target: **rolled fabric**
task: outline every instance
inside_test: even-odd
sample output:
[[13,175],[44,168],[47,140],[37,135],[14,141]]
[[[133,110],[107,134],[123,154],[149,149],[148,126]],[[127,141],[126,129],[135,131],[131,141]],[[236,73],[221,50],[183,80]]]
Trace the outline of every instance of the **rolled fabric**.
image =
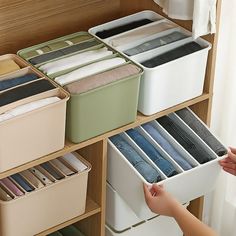
[[117,57],[117,58],[108,59],[90,64],[83,67],[77,69],[69,73],[59,76],[55,78],[55,81],[62,86],[78,80],[85,77],[104,71],[123,64],[126,62],[125,59]]
[[105,57],[113,54],[113,52],[108,50],[108,48],[104,47],[103,48],[95,50],[88,51],[76,54],[63,58],[59,59],[55,61],[49,62],[40,66],[39,69],[40,70],[49,75],[51,74],[82,65]]

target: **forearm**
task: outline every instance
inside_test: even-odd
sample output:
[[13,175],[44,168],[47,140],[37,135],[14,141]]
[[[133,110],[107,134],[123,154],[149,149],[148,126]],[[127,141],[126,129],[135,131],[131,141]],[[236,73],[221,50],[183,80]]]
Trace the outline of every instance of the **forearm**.
[[206,225],[204,224],[194,216],[185,208],[181,205],[177,205],[174,210],[173,216],[183,232],[185,236],[216,236],[217,234],[210,228]]

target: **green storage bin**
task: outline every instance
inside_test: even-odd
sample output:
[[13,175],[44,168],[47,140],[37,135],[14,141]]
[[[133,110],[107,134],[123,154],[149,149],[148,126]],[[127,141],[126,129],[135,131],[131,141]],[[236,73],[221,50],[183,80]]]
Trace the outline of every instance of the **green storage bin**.
[[140,74],[123,79],[89,91],[87,92],[75,95],[72,94],[67,106],[67,112],[66,135],[68,139],[75,143],[78,143],[117,128],[135,121],[137,113],[138,96],[141,73]]

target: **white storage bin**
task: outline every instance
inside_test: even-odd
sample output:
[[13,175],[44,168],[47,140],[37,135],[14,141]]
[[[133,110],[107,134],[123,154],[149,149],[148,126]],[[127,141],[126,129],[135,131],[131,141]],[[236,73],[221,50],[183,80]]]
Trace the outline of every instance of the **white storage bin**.
[[[193,39],[189,38],[187,39],[181,40],[134,56],[128,57],[144,69],[144,74],[143,78],[140,82],[140,86],[138,110],[145,115],[150,115],[201,95],[203,91],[204,82],[208,53],[211,48],[211,44],[202,39],[195,40],[203,47],[203,49],[185,56],[168,62],[153,68],[148,68],[140,64],[146,60],[154,57],[186,43]],[[91,28],[89,32],[94,35],[104,27],[109,28],[115,27],[124,21],[133,21],[132,17],[136,17],[136,14],[135,14]],[[146,40],[144,39],[139,41],[135,41],[126,45],[115,48],[117,50],[122,54],[125,49],[131,48]],[[176,25],[176,27],[189,35],[192,33]],[[146,11],[137,13],[141,16],[143,14],[147,15]],[[159,16],[157,13],[149,11],[149,14]],[[148,40],[153,39],[154,35],[145,39]],[[109,43],[110,38],[104,40],[104,42]],[[165,32],[165,31],[159,34],[161,37]],[[172,21],[166,20],[168,22]],[[172,30],[167,30],[167,32]]]
[[138,225],[134,226],[127,230],[122,232],[116,232],[112,230],[109,226],[106,226],[105,232],[105,236],[142,236],[146,235],[151,236],[183,236],[183,234],[181,230],[173,218],[162,216],[158,216],[154,218],[144,222]]
[[128,228],[129,228],[133,225],[140,223],[142,220],[138,218],[131,208],[129,206],[119,195],[112,187],[109,183],[107,183],[106,188],[106,224],[116,231],[122,231]]
[[[185,154],[185,159],[190,161],[194,168],[186,171],[181,170],[181,168],[177,168],[178,174],[170,178],[168,178],[160,171],[163,180],[158,183],[163,184],[164,188],[178,199],[181,203],[185,203],[203,195],[208,192],[213,188],[221,169],[218,163],[218,161],[224,157],[219,157],[180,119],[175,115],[182,127],[184,127],[187,132],[193,136],[195,140],[208,155],[213,160],[201,165],[178,144],[172,137],[168,139],[175,148]],[[155,215],[150,211],[145,202],[143,190],[143,183],[150,185],[129,162],[109,139],[108,144],[108,167],[107,180],[116,190],[119,194],[136,214],[141,219],[147,219]],[[159,125],[160,129],[167,134],[167,132]],[[137,146],[136,151],[141,152]],[[131,140],[129,143],[134,147]],[[126,135],[122,134],[122,135],[125,139]],[[147,156],[143,155],[142,156],[147,159]],[[163,156],[169,158],[167,154]],[[176,163],[174,167],[179,167]],[[150,159],[146,161],[151,163]],[[127,137],[125,141],[129,141]],[[151,141],[154,145],[154,140]],[[173,159],[171,163],[174,163]],[[161,154],[163,154],[162,150]]]

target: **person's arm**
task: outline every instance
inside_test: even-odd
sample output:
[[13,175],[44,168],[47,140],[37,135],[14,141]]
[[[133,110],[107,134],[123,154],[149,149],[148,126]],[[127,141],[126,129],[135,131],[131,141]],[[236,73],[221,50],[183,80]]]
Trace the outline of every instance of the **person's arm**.
[[216,236],[217,234],[210,228],[199,220],[194,216],[176,200],[168,193],[164,190],[162,186],[158,186],[157,184],[153,184],[151,189],[149,191],[148,186],[144,185],[144,189],[145,199],[147,204],[151,210],[153,212],[157,214],[173,217],[179,225],[185,236]]
[[220,165],[224,168],[222,169],[229,173],[236,176],[236,148],[234,148],[230,147],[226,156],[226,158],[218,162],[220,163]]

